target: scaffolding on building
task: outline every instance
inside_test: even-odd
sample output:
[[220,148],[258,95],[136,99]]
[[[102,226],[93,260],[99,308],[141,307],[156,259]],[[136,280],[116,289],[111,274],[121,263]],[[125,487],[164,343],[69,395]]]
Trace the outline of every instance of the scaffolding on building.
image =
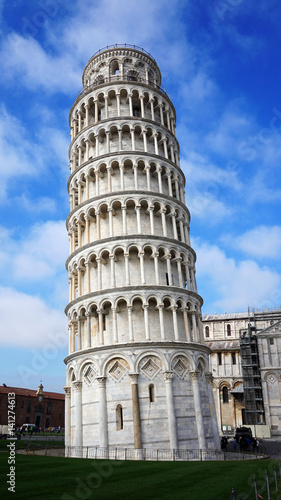
[[[265,416],[262,389],[262,384],[260,370],[257,338],[255,333],[257,328],[250,323],[249,322],[247,331],[241,332],[240,337],[240,344],[241,362],[243,379],[245,411],[245,425],[258,425],[265,424]],[[252,321],[254,318],[248,318]]]

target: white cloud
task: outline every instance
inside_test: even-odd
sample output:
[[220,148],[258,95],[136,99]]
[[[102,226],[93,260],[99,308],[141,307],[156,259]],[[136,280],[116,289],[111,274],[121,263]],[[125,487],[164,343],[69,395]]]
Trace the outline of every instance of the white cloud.
[[0,287],[0,342],[2,346],[8,346],[32,348],[43,347],[51,343],[55,345],[54,339],[60,337],[67,336],[67,322],[64,313],[55,309],[48,307],[44,301],[37,297],[33,296],[17,291],[12,288]]
[[[61,273],[64,269],[64,263],[69,251],[66,231],[64,221],[48,221],[44,223],[39,223],[34,226],[20,238],[18,238],[4,230],[2,241],[2,259],[0,258],[0,264],[2,260],[2,279],[8,273],[9,280],[13,280],[14,283],[20,283],[28,280],[28,283],[53,279],[57,273]],[[65,284],[67,281],[65,274]]]
[[[64,133],[54,128],[49,127],[39,128],[35,134],[31,134],[29,129],[24,127],[23,123],[10,113],[3,104],[0,107],[1,118],[0,129],[0,202],[7,202],[11,188],[15,186],[11,183],[12,179],[18,181],[22,176],[39,179],[43,172],[52,171],[59,166],[61,174],[67,175],[67,154],[69,141]],[[38,197],[38,200],[33,200],[33,204],[43,203],[45,207],[44,211],[47,207],[47,198]],[[26,194],[23,194],[23,201],[27,200],[23,205],[28,210],[30,209]],[[48,203],[50,208],[53,210],[52,203]]]
[[238,178],[237,171],[231,165],[227,168],[223,169],[210,162],[206,157],[191,150],[187,153],[185,158],[181,162],[181,167],[187,177],[186,188],[186,203],[191,212],[192,217],[208,220],[208,224],[215,224],[223,220],[233,214],[234,210],[233,204],[229,204],[227,198],[221,194],[226,188],[237,192],[240,188],[240,182]]
[[281,249],[281,226],[275,226],[269,227],[267,226],[258,226],[237,237],[234,237],[230,235],[227,236],[227,242],[240,249],[247,254],[256,258],[280,259]]
[[[239,261],[228,257],[219,247],[198,241],[196,240],[194,245],[197,255],[197,273],[199,285],[201,282],[201,292],[204,299],[204,291],[206,294],[209,307],[214,309],[207,312],[224,311],[244,310],[248,305],[258,307],[280,305],[275,303],[277,294],[280,301],[281,293],[281,277],[277,272],[273,271],[266,267],[260,266],[253,260],[243,260]],[[275,291],[279,291],[278,295]]]
[[2,69],[5,73],[5,78],[9,80],[18,76],[22,84],[26,85],[31,90],[42,88],[47,92],[59,91],[64,92],[73,92],[73,89],[80,87],[80,68],[76,66],[71,55],[63,53],[62,56],[53,56],[47,53],[40,45],[37,41],[32,38],[27,38],[15,33],[11,33],[4,41],[1,52]]
[[29,197],[29,195],[27,198],[26,194],[23,194],[22,196],[15,198],[15,201],[19,203],[19,205],[29,212],[31,212],[36,211],[38,214],[44,212],[54,213],[56,210],[56,202],[54,199],[46,197],[38,197],[38,198],[34,200]]
[[22,175],[32,175],[36,174],[36,163],[37,163],[37,167],[41,165],[40,157],[38,154],[38,161],[39,162],[34,162],[34,157],[32,148],[32,144],[28,140],[26,132],[23,126],[19,120],[8,112],[2,104],[0,107],[1,120],[0,127],[0,199],[5,198],[6,194],[7,185],[10,179]]

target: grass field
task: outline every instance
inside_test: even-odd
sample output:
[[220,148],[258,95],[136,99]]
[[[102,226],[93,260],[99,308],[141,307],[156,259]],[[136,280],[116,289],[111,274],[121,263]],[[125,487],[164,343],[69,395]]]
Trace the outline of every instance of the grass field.
[[[32,444],[30,445],[38,446],[42,445],[42,447],[49,446],[49,447],[56,446],[60,447],[64,446],[64,442],[62,441],[55,440],[41,441],[39,440],[33,441],[28,438],[27,439],[23,438],[21,440],[17,440],[16,443],[16,450],[25,449],[27,444]],[[0,442],[0,450],[2,450],[6,451],[7,449],[8,440],[1,439]]]
[[[267,470],[271,478],[273,474],[273,465],[278,466],[278,462],[273,460],[234,462],[146,462],[74,459],[34,456],[16,455],[16,491],[15,495],[7,490],[6,475],[9,469],[7,453],[0,453],[0,499],[5,500],[11,498],[29,500],[46,500],[57,499],[66,500],[81,499],[110,500],[118,499],[127,500],[222,500],[230,500],[232,486],[239,495],[246,496],[250,490],[253,475],[256,475],[260,485],[259,492],[267,500],[267,494],[261,488]],[[277,493],[272,493],[272,500],[277,500]],[[254,494],[249,499],[255,499]]]

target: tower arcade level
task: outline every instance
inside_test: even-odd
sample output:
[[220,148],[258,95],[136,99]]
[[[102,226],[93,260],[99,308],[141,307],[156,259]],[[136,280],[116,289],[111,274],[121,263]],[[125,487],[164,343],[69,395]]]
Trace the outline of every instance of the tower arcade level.
[[209,368],[209,350],[204,343],[201,318],[202,298],[198,295],[195,274],[195,251],[191,248],[189,233],[190,215],[185,203],[185,177],[180,167],[179,146],[176,136],[176,113],[170,98],[161,87],[161,74],[155,60],[143,49],[126,45],[105,48],[94,55],[86,65],[82,76],[83,87],[70,112],[71,142],[69,152],[71,174],[68,183],[70,206],[67,226],[70,242],[70,255],[66,262],[69,278],[69,303],[66,308],[69,325],[69,354],[65,360],[67,366],[66,399],[66,446],[122,447],[140,449],[144,448],[201,449],[219,447],[218,434]]

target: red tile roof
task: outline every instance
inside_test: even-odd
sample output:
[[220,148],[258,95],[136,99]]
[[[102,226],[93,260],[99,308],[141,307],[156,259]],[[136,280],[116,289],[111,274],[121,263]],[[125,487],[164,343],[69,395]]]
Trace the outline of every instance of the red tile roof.
[[[37,393],[36,395],[37,390],[28,389],[15,387],[2,386],[4,385],[0,386],[0,394],[4,394],[13,393],[13,391],[16,395],[20,396],[37,397]],[[65,394],[58,393],[52,392],[47,392],[43,390],[43,395],[45,399],[51,399],[64,400],[65,398]]]

